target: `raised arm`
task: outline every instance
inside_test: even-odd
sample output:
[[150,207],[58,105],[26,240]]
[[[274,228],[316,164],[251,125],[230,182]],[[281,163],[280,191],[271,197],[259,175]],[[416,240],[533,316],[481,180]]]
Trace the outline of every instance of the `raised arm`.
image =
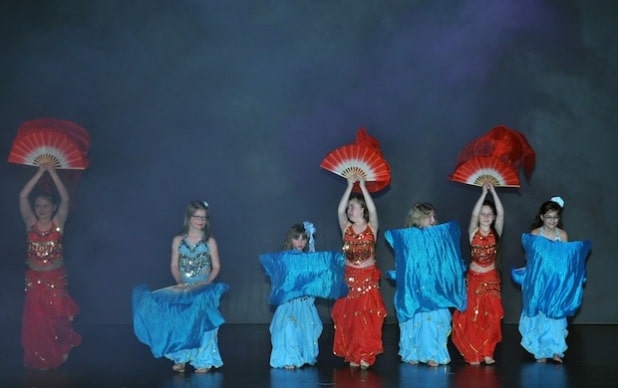
[[24,186],[21,191],[19,195],[19,205],[21,216],[28,229],[36,220],[36,216],[31,206],[29,197],[33,189],[45,171],[40,165],[38,169],[33,176]]
[[377,212],[374,202],[371,195],[368,191],[366,187],[366,183],[364,179],[360,179],[359,183],[367,208],[369,215],[369,223],[374,231],[376,233],[377,233],[379,225],[378,219]]
[[54,217],[54,220],[57,226],[64,230],[64,225],[68,215],[70,199],[68,192],[66,187],[60,178],[54,166],[50,165],[44,165],[43,167],[50,175],[54,183],[58,193],[60,200],[57,210]]
[[469,241],[472,241],[472,238],[479,224],[479,217],[480,211],[485,200],[488,190],[488,185],[486,184],[482,186],[482,190],[481,194],[475,204],[473,208],[470,220],[468,231],[469,237]]
[[489,189],[492,195],[492,198],[497,212],[494,224],[497,233],[500,237],[502,235],[504,223],[505,214],[504,213],[504,209],[500,199],[493,185],[489,185]]
[[341,232],[343,234],[349,223],[347,215],[347,211],[349,199],[353,186],[355,179],[351,178],[348,178],[347,183],[347,187],[342,196],[338,206],[338,220]]

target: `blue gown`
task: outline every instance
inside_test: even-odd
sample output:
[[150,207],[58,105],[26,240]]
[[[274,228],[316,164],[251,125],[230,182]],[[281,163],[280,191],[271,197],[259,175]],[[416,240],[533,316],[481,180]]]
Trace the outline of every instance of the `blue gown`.
[[289,366],[300,367],[306,364],[313,365],[317,362],[318,350],[318,340],[323,328],[322,323],[314,303],[316,297],[335,299],[347,293],[347,287],[343,281],[344,256],[340,252],[314,252],[306,253],[295,251],[286,251],[277,253],[260,255],[260,260],[271,280],[270,304],[278,305],[270,325],[272,348],[270,363],[271,367],[278,368]]
[[190,287],[172,286],[151,292],[145,284],[136,286],[133,291],[133,314],[134,332],[139,340],[149,346],[155,358],[163,356],[177,363],[189,363],[196,368],[220,367],[223,363],[218,349],[217,336],[218,328],[225,322],[218,309],[222,294],[228,291],[229,285],[222,283],[212,283],[205,286],[191,287],[191,285],[207,280],[212,268],[208,243],[201,241],[192,246],[183,238],[179,246],[179,268],[182,281]]
[[522,286],[523,306],[519,324],[519,330],[522,336],[521,345],[537,359],[552,358],[555,354],[562,358],[567,348],[566,342],[567,332],[567,317],[574,315],[581,305],[583,297],[583,288],[586,278],[585,262],[591,249],[591,241],[562,242],[550,240],[542,236],[522,234],[522,242],[527,258],[527,264],[525,269],[517,269],[512,271],[513,280]]
[[426,228],[409,228],[385,231],[385,238],[394,249],[395,255],[396,272],[390,274],[396,281],[397,285],[394,302],[400,327],[400,355],[404,362],[423,362],[434,361],[440,364],[447,364],[450,360],[447,347],[448,337],[451,331],[451,318],[450,307],[463,311],[466,307],[467,299],[464,273],[466,269],[460,251],[460,227],[455,221]]

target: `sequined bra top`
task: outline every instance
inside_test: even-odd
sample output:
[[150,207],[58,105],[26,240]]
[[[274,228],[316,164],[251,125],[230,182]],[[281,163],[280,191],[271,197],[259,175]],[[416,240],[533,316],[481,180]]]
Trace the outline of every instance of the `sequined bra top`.
[[540,231],[540,235],[547,238],[551,240],[560,242],[561,241],[559,231],[557,227],[555,229],[555,235],[553,238],[550,236],[546,236],[545,234],[546,232],[544,226],[542,226]]
[[356,234],[351,224],[345,231],[343,241],[344,242],[343,249],[347,261],[353,264],[358,265],[374,257],[375,257],[375,236],[369,224],[363,232]]
[[205,281],[210,273],[212,268],[210,250],[208,244],[201,240],[192,246],[183,238],[179,245],[179,272],[184,283],[191,283]]
[[62,235],[59,228],[52,222],[51,227],[46,231],[41,231],[35,223],[31,226],[27,234],[27,259],[25,263],[39,267],[43,267],[50,266],[63,259]]
[[471,259],[477,264],[482,267],[487,267],[494,263],[496,259],[497,250],[495,234],[492,230],[488,235],[484,236],[478,228],[473,236],[471,243]]

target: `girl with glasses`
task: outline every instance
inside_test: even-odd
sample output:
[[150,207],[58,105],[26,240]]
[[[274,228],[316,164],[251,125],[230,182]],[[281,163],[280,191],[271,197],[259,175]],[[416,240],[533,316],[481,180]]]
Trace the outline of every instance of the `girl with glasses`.
[[567,317],[574,315],[581,305],[583,296],[583,287],[586,277],[585,262],[591,248],[591,241],[579,241],[569,242],[566,231],[562,229],[561,218],[565,202],[559,197],[555,197],[542,204],[536,216],[530,234],[522,234],[522,242],[525,251],[527,263],[525,268],[514,270],[512,274],[515,282],[521,284],[523,305],[519,323],[519,331],[522,336],[521,345],[534,356],[537,362],[544,362],[548,359],[560,364],[567,348],[566,340],[567,334]]
[[211,235],[208,204],[201,201],[191,201],[186,207],[182,233],[173,238],[171,253],[171,273],[176,285],[151,292],[146,285],[138,285],[133,291],[133,309],[134,331],[138,339],[149,346],[155,358],[163,356],[173,361],[173,371],[183,373],[187,364],[191,364],[197,373],[203,373],[223,365],[218,346],[218,328],[225,322],[218,309],[221,295],[229,289],[228,284],[214,283],[220,271],[220,260],[216,239]]

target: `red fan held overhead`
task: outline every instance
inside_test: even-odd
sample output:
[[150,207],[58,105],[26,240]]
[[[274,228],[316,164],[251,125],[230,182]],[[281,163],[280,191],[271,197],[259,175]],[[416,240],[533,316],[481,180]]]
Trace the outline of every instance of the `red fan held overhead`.
[[[360,128],[357,133],[357,137],[355,143],[342,146],[329,153],[323,160],[319,166],[323,168],[347,179],[354,177],[361,177],[365,180],[368,191],[372,192],[376,192],[388,186],[391,178],[389,164],[383,159],[378,141],[367,133],[365,128]],[[356,182],[352,190],[360,193],[360,186]]]
[[497,187],[521,187],[518,175],[519,168],[522,163],[527,178],[529,179],[535,163],[535,153],[527,141],[524,135],[505,126],[498,126],[488,132],[467,145],[459,154],[454,172],[448,178],[454,181],[479,186],[490,183]]
[[58,169],[86,169],[89,164],[87,154],[90,144],[89,134],[80,126],[67,120],[51,119],[38,119],[25,122],[20,126],[10,152],[8,162],[36,166],[47,163],[53,165]]
[[509,166],[499,160],[488,157],[476,157],[461,164],[449,178],[454,181],[471,185],[480,186],[490,183],[496,187],[519,187],[520,183],[516,172]]

